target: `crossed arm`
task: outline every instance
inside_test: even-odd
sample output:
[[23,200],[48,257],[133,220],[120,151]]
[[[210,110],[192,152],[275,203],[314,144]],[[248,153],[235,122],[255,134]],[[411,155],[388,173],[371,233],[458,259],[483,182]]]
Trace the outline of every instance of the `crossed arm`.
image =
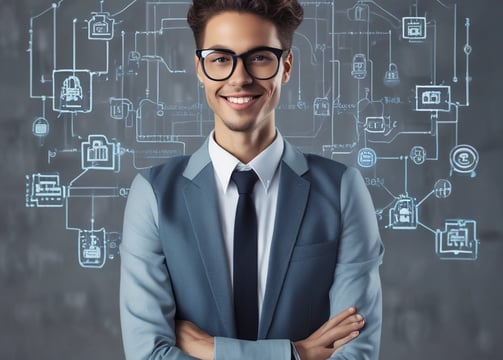
[[[207,358],[230,359],[241,353],[240,358],[251,358],[247,354],[261,354],[262,358],[290,359],[290,340],[262,340],[251,342],[210,336],[189,322],[175,322],[176,306],[170,278],[158,237],[157,203],[150,184],[142,177],[137,177],[131,188],[124,220],[123,242],[121,248],[121,322],[126,359],[180,359]],[[294,343],[302,360],[319,359],[377,359],[379,350],[381,317],[381,290],[378,270],[383,251],[369,194],[361,176],[354,171],[350,171],[343,177],[341,202],[343,210],[344,229],[333,283],[329,293],[331,318],[308,338]],[[365,321],[357,317],[356,311],[364,315]]]
[[[365,322],[362,315],[356,313],[356,309],[353,306],[336,315],[330,319],[306,339],[294,343],[296,349],[299,355],[302,360],[323,360],[328,358],[334,353],[341,349],[345,344],[357,337]],[[213,360],[214,354],[214,338],[189,321],[177,321],[176,326],[176,331],[177,347],[191,356],[204,360]]]

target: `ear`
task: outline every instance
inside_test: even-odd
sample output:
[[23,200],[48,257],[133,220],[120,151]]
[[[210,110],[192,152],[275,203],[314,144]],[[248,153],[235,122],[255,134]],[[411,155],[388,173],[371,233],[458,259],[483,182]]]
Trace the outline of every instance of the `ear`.
[[200,82],[203,83],[204,75],[202,71],[201,64],[201,62],[197,55],[194,55],[194,57],[196,72],[197,76]]
[[293,54],[291,50],[289,50],[288,54],[284,57],[283,66],[282,79],[282,83],[285,84],[288,82],[292,71],[293,63]]

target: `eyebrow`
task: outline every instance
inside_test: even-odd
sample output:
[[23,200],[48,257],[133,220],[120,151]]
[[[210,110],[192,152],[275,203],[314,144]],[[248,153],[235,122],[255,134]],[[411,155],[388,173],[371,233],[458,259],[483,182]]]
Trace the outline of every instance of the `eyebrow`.
[[[217,44],[211,46],[200,48],[202,49],[206,49],[211,50],[209,49],[221,50],[225,50],[231,52],[235,54],[237,54],[239,53],[234,50],[229,48],[229,47]],[[274,48],[274,46],[266,45],[259,45],[252,47],[242,52],[243,53],[244,53],[263,47],[270,47]]]
[[224,50],[235,51],[225,46],[216,44],[217,45],[213,45],[208,47],[202,47],[205,49],[222,49]]

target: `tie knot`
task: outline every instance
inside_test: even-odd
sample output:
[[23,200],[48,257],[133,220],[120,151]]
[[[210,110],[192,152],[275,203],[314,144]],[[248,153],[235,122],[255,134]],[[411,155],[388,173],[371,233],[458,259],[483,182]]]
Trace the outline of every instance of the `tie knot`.
[[251,194],[254,186],[258,178],[256,174],[253,170],[243,171],[234,170],[231,176],[231,178],[236,185],[238,189],[238,194]]

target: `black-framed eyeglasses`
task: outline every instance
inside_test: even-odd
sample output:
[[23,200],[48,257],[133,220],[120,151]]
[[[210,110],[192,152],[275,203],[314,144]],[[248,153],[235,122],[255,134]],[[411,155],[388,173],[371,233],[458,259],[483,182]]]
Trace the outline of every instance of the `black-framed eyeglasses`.
[[248,74],[255,79],[260,80],[267,80],[275,77],[278,72],[280,63],[280,58],[286,50],[265,46],[261,46],[238,55],[233,51],[226,49],[200,49],[196,50],[196,54],[201,62],[204,74],[210,79],[214,81],[224,81],[231,77],[236,67],[238,58],[242,59],[244,67]]

